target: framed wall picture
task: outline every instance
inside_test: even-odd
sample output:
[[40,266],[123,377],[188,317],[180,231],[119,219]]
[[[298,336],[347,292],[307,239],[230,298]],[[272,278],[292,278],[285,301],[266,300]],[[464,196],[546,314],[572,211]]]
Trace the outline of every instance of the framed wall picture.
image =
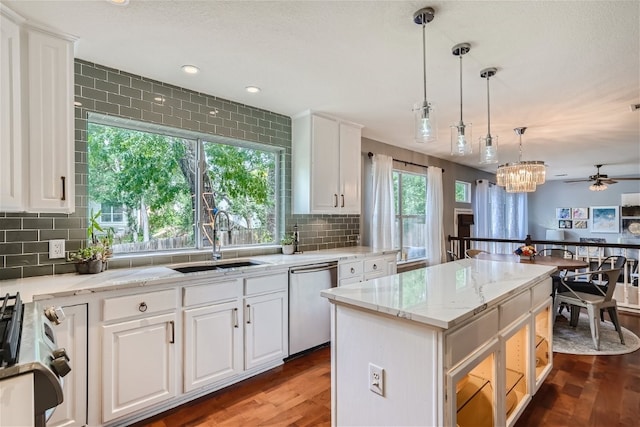
[[591,207],[592,223],[591,232],[596,233],[619,233],[620,226],[619,213],[619,206],[598,206],[596,207]]
[[[588,219],[588,208],[572,208],[572,218],[573,220],[580,219],[580,220],[584,219]],[[575,223],[573,228],[577,228],[579,227],[575,227]]]
[[628,237],[633,237],[640,238],[640,217],[634,218],[626,218],[622,217],[622,234]]
[[588,227],[588,221],[586,220],[573,220],[573,228],[576,229],[587,229]]
[[559,220],[558,223],[558,228],[561,229],[571,229],[572,227],[572,220]]
[[[588,246],[578,246],[577,251],[578,256],[598,257],[602,257],[604,254],[604,248],[600,247]],[[606,243],[606,239],[598,238],[580,238],[580,242],[591,243],[595,243],[602,244]]]
[[556,218],[559,219],[571,219],[571,208],[556,208]]

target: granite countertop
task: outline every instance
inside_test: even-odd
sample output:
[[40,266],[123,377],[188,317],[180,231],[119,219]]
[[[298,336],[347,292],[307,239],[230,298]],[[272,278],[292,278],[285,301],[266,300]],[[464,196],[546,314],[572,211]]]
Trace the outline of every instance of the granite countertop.
[[349,305],[410,320],[443,329],[449,329],[472,317],[477,310],[494,306],[508,297],[550,275],[555,271],[555,267],[548,266],[467,259],[445,263],[368,281],[322,291],[321,295],[336,303]]
[[[291,267],[323,262],[341,261],[372,256],[397,253],[397,250],[374,249],[369,247],[358,246],[306,252],[292,255],[277,254],[246,257],[240,258],[253,260],[262,263],[261,265],[222,271],[217,270],[188,273],[180,273],[167,266],[159,266],[117,269],[108,270],[102,273],[81,275],[75,273],[50,276],[42,276],[0,281],[0,295],[19,293],[23,302],[122,289],[150,286],[169,283],[187,278],[191,280],[206,277],[210,278],[264,272],[271,270],[280,270]],[[206,264],[205,261],[191,264]],[[232,261],[235,259],[225,259],[221,261]]]

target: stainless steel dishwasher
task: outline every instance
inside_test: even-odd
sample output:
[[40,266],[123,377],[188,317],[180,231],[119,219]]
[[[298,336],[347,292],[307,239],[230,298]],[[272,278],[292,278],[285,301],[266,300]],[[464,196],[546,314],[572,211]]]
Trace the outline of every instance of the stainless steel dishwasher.
[[320,291],[337,286],[337,262],[308,265],[291,268],[289,274],[289,354],[293,355],[330,341],[330,306],[326,298],[320,296]]

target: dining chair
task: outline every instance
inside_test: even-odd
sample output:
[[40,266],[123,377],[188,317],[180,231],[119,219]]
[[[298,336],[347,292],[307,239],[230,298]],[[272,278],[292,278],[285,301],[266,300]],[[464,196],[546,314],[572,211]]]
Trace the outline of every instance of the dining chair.
[[565,249],[553,248],[546,248],[548,249],[543,249],[539,251],[537,255],[540,256],[547,256],[563,258],[573,258],[574,256],[573,252],[569,250]]
[[[603,270],[572,274],[561,278],[562,283],[562,287],[558,289],[554,299],[554,312],[557,312],[558,308],[561,303],[567,303],[571,308],[571,312],[570,325],[574,327],[577,325],[581,308],[586,308],[590,324],[590,328],[592,337],[596,350],[600,350],[600,321],[598,314],[601,310],[607,310],[623,345],[625,344],[623,334],[619,323],[618,316],[617,303],[613,296],[616,284],[621,272],[620,268]],[[584,275],[591,276],[597,275],[601,278],[597,285],[595,281],[586,283],[594,289],[594,293],[590,293],[574,290],[566,279]]]
[[453,251],[449,250],[447,250],[446,253],[447,258],[447,262],[458,260],[459,258]]
[[476,249],[467,249],[465,252],[465,257],[468,258],[474,258],[480,253],[489,253],[488,251]]

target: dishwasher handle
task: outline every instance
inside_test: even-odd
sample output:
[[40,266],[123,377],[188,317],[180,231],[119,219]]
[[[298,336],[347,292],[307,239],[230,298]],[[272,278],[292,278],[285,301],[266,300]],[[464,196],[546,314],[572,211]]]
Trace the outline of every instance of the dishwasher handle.
[[291,268],[290,271],[291,274],[301,274],[317,272],[329,270],[337,269],[337,263],[327,263],[325,264],[319,264],[301,267],[295,268]]

